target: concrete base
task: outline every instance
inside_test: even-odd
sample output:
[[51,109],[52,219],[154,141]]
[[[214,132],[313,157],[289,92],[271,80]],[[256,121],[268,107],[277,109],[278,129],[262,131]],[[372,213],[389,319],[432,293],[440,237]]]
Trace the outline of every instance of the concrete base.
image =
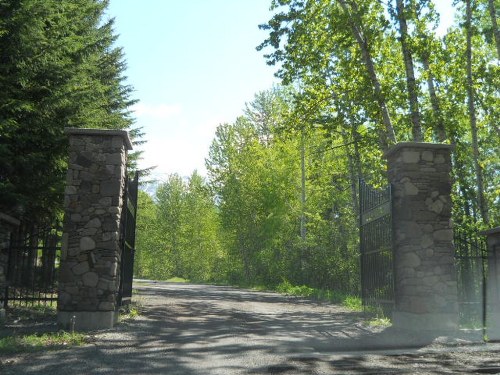
[[500,312],[496,312],[492,313],[491,312],[487,314],[486,331],[486,336],[487,334],[489,340],[492,341],[500,341]]
[[77,331],[88,331],[113,328],[114,325],[117,321],[118,317],[118,313],[113,311],[107,311],[89,312],[83,311],[76,312],[58,311],[58,325],[63,329],[70,331],[73,329]]
[[450,332],[455,332],[459,330],[458,321],[458,314],[444,313],[433,313],[419,314],[396,311],[392,315],[393,327],[400,329],[411,330],[417,332],[427,331],[428,333],[433,332],[437,333]]

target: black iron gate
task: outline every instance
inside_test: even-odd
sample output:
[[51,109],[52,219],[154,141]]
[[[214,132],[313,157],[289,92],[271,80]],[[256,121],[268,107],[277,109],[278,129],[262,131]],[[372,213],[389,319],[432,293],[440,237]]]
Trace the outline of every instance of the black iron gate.
[[58,294],[57,287],[61,247],[60,248],[61,228],[47,228],[41,229],[33,226],[21,224],[17,233],[13,234],[8,251],[8,260],[6,276],[6,286],[3,300],[0,300],[4,307],[16,305],[28,306],[56,304]]
[[392,227],[391,184],[383,189],[375,189],[360,179],[359,185],[360,231],[360,260],[361,282],[361,294],[363,305],[366,311],[381,313],[385,316],[391,317],[394,306],[394,271],[393,262]]
[[486,296],[487,276],[488,250],[485,238],[474,232],[461,230],[455,227],[454,234],[455,256],[455,263],[457,275],[459,314],[459,323],[462,329],[485,329],[486,323]]
[[124,205],[122,212],[121,227],[121,246],[122,250],[121,257],[121,264],[120,285],[118,299],[118,306],[128,305],[131,301],[132,293],[133,270],[135,247],[136,221],[138,190],[138,172],[136,172],[133,180],[127,179],[126,186]]

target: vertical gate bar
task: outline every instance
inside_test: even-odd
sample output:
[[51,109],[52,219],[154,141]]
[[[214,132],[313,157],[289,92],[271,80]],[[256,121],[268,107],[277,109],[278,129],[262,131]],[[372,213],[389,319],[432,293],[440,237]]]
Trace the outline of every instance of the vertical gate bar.
[[[482,294],[483,299],[482,308],[482,337],[484,342],[486,339],[486,333],[487,311],[487,278],[486,273],[487,271],[485,265],[485,255],[483,250],[481,247],[481,257],[483,281]],[[495,255],[496,257],[496,253],[495,251]]]

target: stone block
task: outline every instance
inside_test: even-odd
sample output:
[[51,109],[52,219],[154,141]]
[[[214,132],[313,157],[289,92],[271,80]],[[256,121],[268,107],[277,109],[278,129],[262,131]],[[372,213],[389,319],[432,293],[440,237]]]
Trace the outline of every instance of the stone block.
[[73,272],[71,270],[71,264],[67,262],[65,262],[60,266],[59,273],[59,281],[63,283],[70,282],[73,280],[74,276]]
[[420,153],[419,151],[407,150],[403,150],[401,153],[401,158],[403,163],[408,164],[413,164],[418,163],[418,162],[420,159]]
[[105,154],[106,160],[106,164],[109,165],[121,165],[123,160],[122,158],[122,154],[120,153],[108,153],[110,154]]
[[82,232],[78,233],[82,236],[88,236],[92,237],[97,234],[98,230],[98,228],[87,228],[80,231]]
[[429,162],[432,162],[434,159],[434,153],[432,151],[426,150],[427,151],[423,151],[421,156],[422,160]]
[[435,160],[434,160],[436,164],[444,164],[446,161],[446,159],[444,155],[440,154],[439,154],[435,156]]
[[116,136],[112,138],[111,147],[114,148],[118,148],[121,152],[121,148],[124,146],[124,142],[122,137],[120,137]]
[[443,230],[438,230],[433,233],[433,237],[435,241],[451,242],[453,239],[453,230],[451,229],[441,229]]
[[58,305],[67,305],[71,303],[72,299],[71,295],[67,293],[64,291],[60,290],[58,294]]
[[418,267],[421,263],[421,259],[414,253],[404,253],[406,254],[402,254],[398,262],[397,263],[397,267],[405,267],[414,268]]
[[107,207],[111,206],[112,201],[111,197],[104,197],[99,200],[99,205],[102,207]]
[[115,309],[115,304],[111,302],[101,302],[98,307],[99,311],[114,311]]
[[99,218],[92,218],[85,226],[85,228],[100,228],[101,226],[101,220],[100,222]]
[[84,285],[88,287],[94,288],[97,286],[99,278],[96,272],[88,272],[84,274],[83,273],[82,280]]
[[104,233],[105,232],[115,232],[118,230],[119,226],[119,219],[114,219],[110,217],[106,217],[104,220],[102,227]]
[[80,174],[80,179],[84,181],[92,181],[94,178],[94,174],[87,171],[81,171]]
[[428,248],[434,244],[434,242],[432,238],[429,234],[426,234],[421,237],[421,247],[425,249]]
[[109,207],[107,211],[109,211],[107,212],[113,215],[120,215],[121,213],[121,209],[118,207]]
[[115,232],[103,232],[102,235],[102,239],[103,241],[118,240],[118,234],[115,230]]
[[80,249],[83,251],[87,251],[95,249],[96,247],[95,241],[90,237],[82,237],[80,240]]
[[105,197],[115,197],[120,195],[121,191],[121,185],[120,181],[105,181],[101,183],[100,190],[102,196]]
[[81,262],[76,265],[72,268],[72,272],[76,275],[81,275],[89,271],[89,266],[88,262],[84,261],[86,262]]
[[92,163],[92,159],[91,154],[90,156],[88,152],[83,152],[77,156],[75,163],[80,166],[84,168],[87,168],[91,166],[93,162]]
[[67,293],[71,295],[78,295],[79,293],[79,288],[78,288],[75,286],[66,286],[64,290]]
[[408,180],[403,183],[403,187],[404,195],[407,196],[414,196],[418,194],[419,192],[419,190],[417,186],[410,181]]

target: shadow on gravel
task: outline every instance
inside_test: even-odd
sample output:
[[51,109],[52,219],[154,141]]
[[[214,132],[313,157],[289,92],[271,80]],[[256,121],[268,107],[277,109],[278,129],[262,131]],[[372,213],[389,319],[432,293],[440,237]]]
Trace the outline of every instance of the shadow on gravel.
[[[319,367],[331,373],[377,374],[382,373],[406,373],[401,371],[394,371],[402,361],[413,361],[413,356],[391,356],[387,365],[381,365],[376,368],[362,356],[351,356],[347,359],[330,362],[320,359],[322,353],[399,348],[405,346],[420,347],[431,343],[430,338],[424,342],[417,342],[407,334],[389,329],[374,333],[360,325],[362,314],[348,312],[333,305],[267,293],[255,292],[223,287],[206,286],[172,285],[162,283],[148,287],[139,287],[140,295],[147,303],[141,317],[136,320],[122,323],[112,330],[98,336],[98,340],[93,345],[50,353],[37,353],[35,362],[27,355],[11,365],[0,365],[0,373],[7,374],[183,374],[301,374],[316,373]],[[258,309],[250,312],[249,307]]]

